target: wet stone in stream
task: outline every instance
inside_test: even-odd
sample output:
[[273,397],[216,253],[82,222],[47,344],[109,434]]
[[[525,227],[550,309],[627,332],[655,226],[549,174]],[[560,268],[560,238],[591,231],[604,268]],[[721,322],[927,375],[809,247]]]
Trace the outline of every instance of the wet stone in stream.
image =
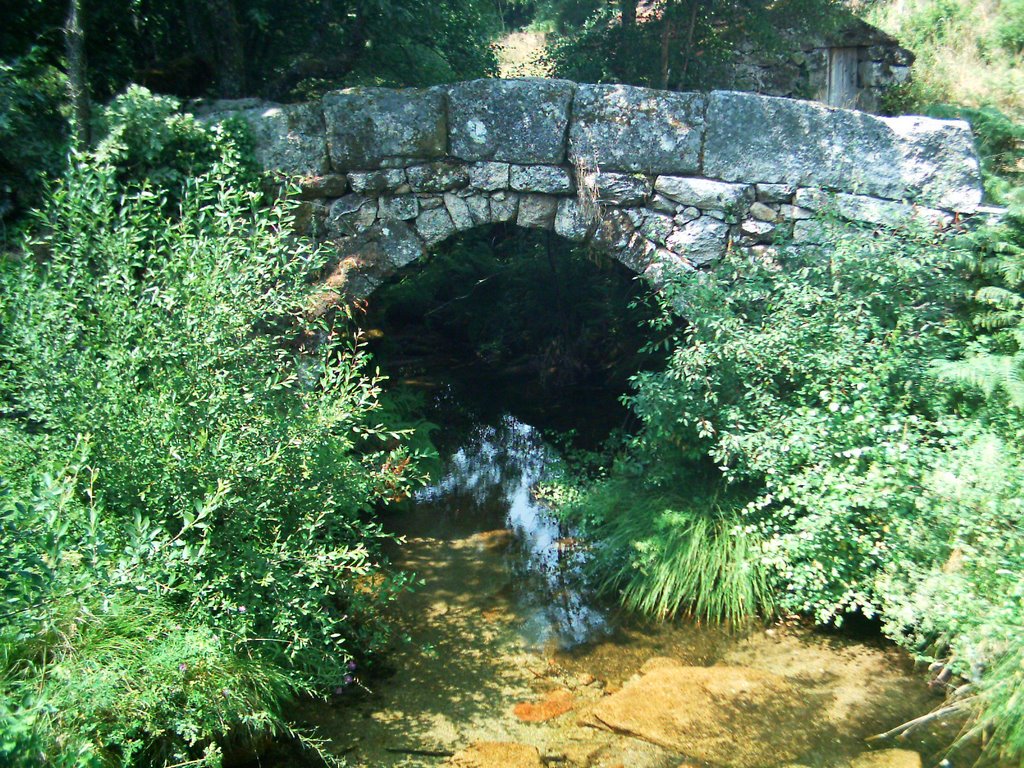
[[[371,691],[347,693],[326,705],[307,705],[301,714],[351,765],[372,767],[453,765],[514,768],[507,755],[520,755],[527,763],[586,768],[673,768],[708,765],[736,768],[779,768],[795,764],[813,768],[847,768],[867,750],[862,739],[929,711],[938,701],[902,655],[889,647],[822,636],[798,627],[752,627],[743,631],[687,624],[661,625],[626,622],[592,599],[580,582],[581,552],[558,545],[567,534],[533,498],[532,490],[553,455],[533,428],[507,416],[495,425],[479,425],[448,457],[445,477],[417,494],[411,509],[390,519],[390,527],[407,541],[394,554],[395,563],[424,581],[423,587],[398,599],[397,620],[411,641],[395,645],[388,660],[395,674],[367,683]],[[938,765],[937,742],[919,741],[902,744],[925,756],[924,768]],[[918,768],[876,752],[871,768]]]

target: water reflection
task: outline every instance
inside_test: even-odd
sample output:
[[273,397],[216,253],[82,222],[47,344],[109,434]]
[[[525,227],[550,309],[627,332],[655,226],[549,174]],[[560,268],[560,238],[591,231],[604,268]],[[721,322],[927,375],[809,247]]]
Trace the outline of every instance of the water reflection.
[[609,632],[608,618],[602,609],[593,604],[581,577],[584,554],[571,546],[572,532],[563,528],[533,496],[533,488],[541,480],[545,467],[556,459],[554,452],[543,442],[537,429],[505,414],[496,426],[478,426],[446,459],[444,477],[415,494],[416,514],[425,514],[450,524],[458,520],[467,509],[473,509],[473,521],[467,521],[479,530],[501,526],[510,530],[514,538],[506,555],[520,634],[529,645],[571,648]]

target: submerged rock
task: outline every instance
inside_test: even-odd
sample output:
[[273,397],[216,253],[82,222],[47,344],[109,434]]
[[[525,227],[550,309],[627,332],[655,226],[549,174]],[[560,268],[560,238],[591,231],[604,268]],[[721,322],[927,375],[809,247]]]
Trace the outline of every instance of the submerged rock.
[[670,659],[654,659],[643,666],[641,676],[626,683],[621,690],[599,702],[589,714],[589,725],[636,737],[706,762],[737,768],[766,768],[797,757],[807,749],[811,734],[809,726],[815,708],[799,690],[780,676],[755,669],[725,666],[703,667],[684,666]]
[[921,768],[922,762],[920,755],[915,751],[903,749],[884,749],[863,753],[850,762],[850,768]]
[[522,702],[514,706],[513,713],[518,719],[524,722],[545,722],[566,713],[574,707],[574,698],[571,692],[567,690],[561,689],[549,692],[545,698],[538,702]]
[[458,768],[542,768],[544,764],[537,749],[531,746],[512,742],[476,742],[453,756],[444,764]]

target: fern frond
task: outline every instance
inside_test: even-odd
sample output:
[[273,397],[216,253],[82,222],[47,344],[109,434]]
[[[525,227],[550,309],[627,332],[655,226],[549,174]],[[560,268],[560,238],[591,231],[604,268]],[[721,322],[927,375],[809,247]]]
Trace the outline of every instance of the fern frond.
[[1024,351],[1013,355],[981,355],[958,361],[934,361],[932,370],[941,379],[981,390],[987,398],[991,398],[997,391],[1002,391],[1007,397],[1013,407],[1024,410]]

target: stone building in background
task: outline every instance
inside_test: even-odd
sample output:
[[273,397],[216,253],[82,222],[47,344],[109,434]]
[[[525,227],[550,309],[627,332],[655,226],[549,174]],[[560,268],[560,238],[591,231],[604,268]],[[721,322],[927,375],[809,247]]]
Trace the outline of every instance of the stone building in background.
[[759,50],[753,46],[739,49],[733,66],[734,89],[762,94],[815,100],[830,105],[876,113],[881,111],[883,95],[888,88],[907,82],[914,56],[910,51],[900,46],[895,38],[858,18],[851,15],[831,32],[809,36],[805,33],[782,33],[787,43],[772,51]]

